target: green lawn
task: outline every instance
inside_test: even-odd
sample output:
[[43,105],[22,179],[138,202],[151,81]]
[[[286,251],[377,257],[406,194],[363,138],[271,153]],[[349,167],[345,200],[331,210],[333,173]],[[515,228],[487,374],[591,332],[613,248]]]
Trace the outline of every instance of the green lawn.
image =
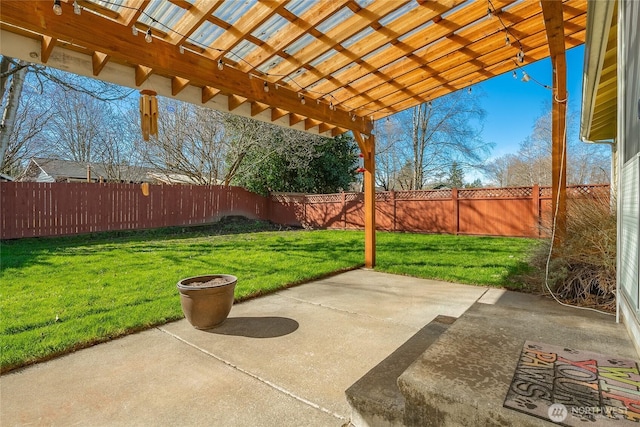
[[[227,234],[211,234],[211,229],[199,228],[193,230],[103,234],[92,236],[4,241],[0,246],[0,352],[2,371],[109,339],[133,331],[181,318],[182,314],[175,284],[181,278],[207,273],[228,273],[237,275],[236,300],[248,298],[337,271],[361,265],[363,258],[363,233],[358,231],[276,231]],[[523,253],[533,244],[532,240],[378,233],[378,269],[382,271],[468,283],[507,286],[509,274],[522,267]]]

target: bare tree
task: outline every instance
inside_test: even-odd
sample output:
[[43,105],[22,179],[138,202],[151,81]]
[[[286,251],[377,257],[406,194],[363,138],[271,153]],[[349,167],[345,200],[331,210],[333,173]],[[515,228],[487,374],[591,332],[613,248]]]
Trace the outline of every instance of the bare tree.
[[[19,98],[13,125],[4,127],[0,130],[5,146],[3,151],[4,155],[0,172],[15,176],[19,175],[23,170],[25,158],[40,157],[48,155],[50,148],[44,140],[42,131],[48,123],[52,113],[51,105],[42,99],[41,95],[30,88],[26,87]],[[9,96],[2,99],[9,101]]]
[[[479,95],[466,91],[460,91],[418,106],[409,111],[397,115],[399,126],[398,136],[402,139],[394,144],[395,165],[400,167],[393,172],[398,176],[399,187],[411,189],[423,189],[427,184],[443,180],[455,161],[461,168],[481,168],[491,146],[480,138],[485,112],[479,105]],[[407,167],[411,167],[411,182],[407,183]],[[384,174],[390,175],[388,169]],[[382,158],[382,164],[387,162]]]
[[[494,183],[500,186],[529,186],[537,184],[547,186],[551,185],[552,179],[552,152],[551,111],[549,107],[536,120],[531,133],[520,145],[517,153],[504,155],[494,160],[488,165],[487,172]],[[580,142],[575,136],[574,128],[577,121],[575,114],[571,114],[568,121],[567,144],[567,184],[572,185],[609,182],[610,162],[610,153],[607,147]]]
[[[0,60],[0,87],[2,95],[2,120],[0,132],[0,171],[14,171],[20,168],[26,158],[56,150],[50,144],[56,134],[63,135],[63,128],[55,129],[55,124],[62,125],[67,113],[65,106],[51,101],[50,97],[37,96],[44,94],[74,93],[85,95],[84,100],[91,99],[106,103],[124,100],[132,90],[110,84],[52,69],[39,65],[25,62],[2,56]],[[58,153],[58,157],[91,158],[90,154],[75,150],[70,157],[67,150]]]
[[[397,118],[393,116],[375,123],[376,145],[376,185],[387,191],[398,189],[405,189],[405,180],[401,179],[403,166],[405,166],[407,156],[402,143],[404,139],[403,131]],[[409,178],[409,182],[413,181]]]
[[228,145],[225,138],[223,115],[219,112],[190,104],[164,98],[159,98],[158,133],[157,137],[139,143],[143,148],[145,161],[168,174],[179,174],[188,176],[195,183],[212,185],[220,183],[224,173]]

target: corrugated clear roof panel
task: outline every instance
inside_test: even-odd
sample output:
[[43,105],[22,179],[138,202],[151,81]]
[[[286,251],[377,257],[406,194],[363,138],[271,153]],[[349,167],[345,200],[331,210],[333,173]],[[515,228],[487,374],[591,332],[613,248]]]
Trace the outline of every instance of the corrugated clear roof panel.
[[348,66],[343,67],[340,69],[331,74],[331,76],[335,77],[340,74],[356,66],[357,64],[353,62],[347,65]]
[[294,55],[302,49],[307,46],[315,40],[315,37],[309,34],[305,34],[305,35],[297,40],[289,46],[283,51],[290,55]]
[[284,78],[285,80],[286,81],[294,87],[298,88],[299,87],[296,81],[296,80],[303,72],[307,71],[306,69],[302,68],[301,68],[290,74]]
[[314,1],[310,0],[294,0],[285,6],[288,11],[296,15],[296,16],[300,16],[308,10],[314,5]]
[[433,25],[433,21],[428,21],[428,22],[405,34],[400,37],[397,39],[401,42],[422,30],[432,25]]
[[147,6],[140,17],[139,22],[158,29],[165,32],[170,32],[179,19],[183,17],[186,12],[186,10],[167,1],[154,1]]
[[356,0],[356,2],[361,8],[365,8],[372,4],[374,0]]
[[465,7],[474,2],[474,0],[468,0],[451,9],[441,14],[441,15],[443,19],[455,12]]
[[[225,57],[233,61],[240,62],[252,51],[258,46],[251,42],[247,40],[243,40],[234,48],[230,52],[225,55]],[[252,63],[248,65],[253,65]]]
[[98,5],[112,10],[116,12],[121,12],[123,8],[122,7],[123,4],[126,3],[126,0],[110,0],[106,1],[98,0],[93,0],[92,2]]
[[373,28],[369,27],[367,27],[362,31],[361,31],[353,36],[346,40],[341,43],[343,47],[347,48],[374,32]]
[[266,62],[256,69],[259,71],[263,73],[269,73],[269,71],[281,63],[285,59],[280,56],[276,56],[278,55],[272,57]]
[[267,41],[270,37],[278,31],[282,30],[289,22],[286,18],[276,14],[269,19],[254,31],[252,35],[259,39],[263,41]]
[[418,6],[417,2],[412,1],[408,3],[404,6],[387,15],[379,20],[379,22],[382,26],[386,26],[391,22],[402,16],[412,10]]
[[214,41],[224,33],[224,29],[207,21],[204,21],[189,38],[189,41],[195,44],[199,45],[203,47],[207,47],[211,46]]
[[222,2],[224,3],[215,11],[213,15],[222,20],[232,25],[233,25],[250,9],[259,1],[257,0],[230,0]]
[[364,61],[366,61],[370,58],[378,54],[391,47],[392,45],[388,43],[384,45],[370,53],[362,57],[363,62]]
[[379,71],[382,72],[391,67],[395,66],[400,63],[404,61],[407,61],[407,57],[402,57],[381,68],[379,68]]
[[343,21],[349,18],[354,15],[353,11],[347,7],[343,7],[340,11],[329,18],[317,26],[316,27],[317,30],[323,33],[327,33],[328,32]]
[[94,3],[100,6],[119,12],[122,10],[122,5],[128,1],[126,0],[110,0],[106,1],[100,0],[93,0],[92,3]]
[[330,49],[330,50],[326,52],[320,56],[309,63],[312,67],[316,67],[319,64],[326,61],[338,53],[335,49]]

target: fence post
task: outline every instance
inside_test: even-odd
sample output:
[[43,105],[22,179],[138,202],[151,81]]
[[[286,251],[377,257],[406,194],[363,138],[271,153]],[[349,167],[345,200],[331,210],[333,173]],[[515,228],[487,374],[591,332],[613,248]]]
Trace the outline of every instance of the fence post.
[[346,217],[347,213],[346,204],[346,195],[344,191],[342,191],[341,194],[341,213],[343,225],[343,230],[347,229],[346,228],[347,219]]
[[453,231],[455,235],[458,235],[459,231],[459,209],[458,190],[457,188],[453,188],[451,194],[452,201],[453,207],[454,229]]
[[393,189],[390,193],[390,199],[392,211],[392,231],[396,231],[396,193]]
[[540,230],[541,222],[541,214],[540,193],[540,189],[539,184],[534,184],[532,188],[532,197],[533,207],[535,215],[534,214],[535,226],[537,231],[536,233],[538,238],[541,237],[541,228]]

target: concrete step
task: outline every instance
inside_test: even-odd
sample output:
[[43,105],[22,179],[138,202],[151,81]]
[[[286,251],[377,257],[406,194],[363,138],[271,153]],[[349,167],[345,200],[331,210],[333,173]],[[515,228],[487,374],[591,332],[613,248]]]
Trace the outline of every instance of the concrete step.
[[635,352],[622,325],[615,323],[615,317],[563,307],[541,297],[523,294],[507,293],[489,304],[478,302],[466,312],[432,345],[419,356],[412,365],[401,374],[397,382],[405,401],[403,425],[424,427],[495,426],[539,427],[557,425],[550,421],[524,414],[503,406],[524,342],[528,340],[635,359]]
[[399,389],[397,383],[398,377],[436,341],[449,327],[457,319],[453,317],[440,315],[420,330],[400,347],[351,386],[346,392],[347,399],[351,407],[351,424],[357,427],[379,427],[402,426],[404,418],[405,398]]

